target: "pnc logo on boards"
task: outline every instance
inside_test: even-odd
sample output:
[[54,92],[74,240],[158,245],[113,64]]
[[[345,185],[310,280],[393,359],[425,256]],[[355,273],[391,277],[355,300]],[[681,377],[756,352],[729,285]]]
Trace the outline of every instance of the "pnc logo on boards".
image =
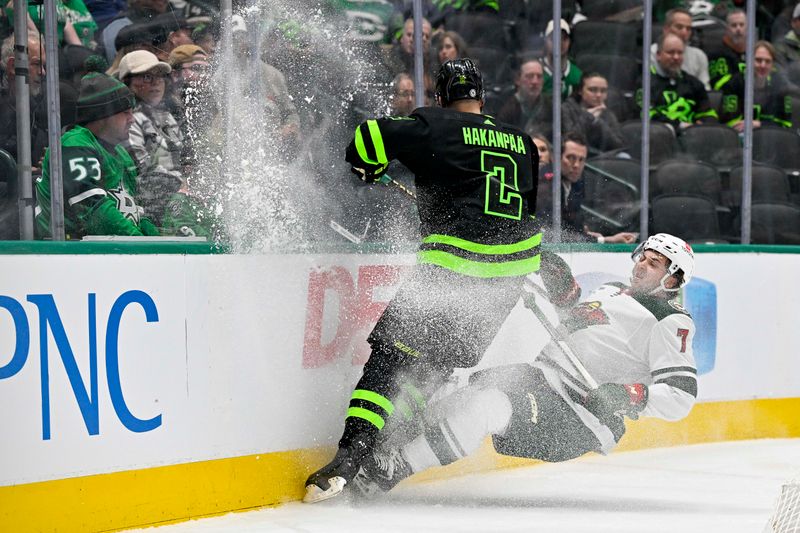
[[[42,423],[42,440],[51,440],[50,378],[51,374],[49,344],[53,341],[65,369],[73,395],[78,405],[88,434],[97,436],[100,432],[100,414],[97,340],[98,336],[97,295],[89,292],[87,300],[87,333],[89,341],[89,369],[88,382],[82,377],[76,356],[71,345],[53,294],[27,294],[26,301],[34,305],[38,313],[27,313],[22,303],[12,297],[0,295],[0,321],[5,320],[3,310],[10,316],[15,336],[12,345],[14,349],[10,359],[6,360],[6,354],[0,354],[0,388],[5,380],[12,379],[24,368],[31,354],[31,331],[38,332],[39,342],[40,380]],[[132,289],[122,294],[114,301],[105,323],[105,354],[106,381],[114,412],[119,420],[129,431],[139,433],[153,430],[162,425],[161,414],[148,419],[142,419],[133,414],[125,399],[121,385],[119,361],[119,342],[123,313],[128,307],[135,306],[144,311],[144,320],[149,323],[159,321],[158,312],[155,302],[146,292]],[[38,328],[30,328],[38,319]],[[69,332],[75,336],[79,332]]]

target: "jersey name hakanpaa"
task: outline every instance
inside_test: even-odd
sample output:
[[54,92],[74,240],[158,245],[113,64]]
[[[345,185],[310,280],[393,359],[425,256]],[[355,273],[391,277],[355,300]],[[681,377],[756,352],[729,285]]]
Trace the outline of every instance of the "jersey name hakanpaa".
[[422,242],[418,258],[420,262],[436,264],[463,274],[490,277],[528,274],[537,270],[539,265],[538,245],[541,239],[533,214],[538,175],[538,151],[528,135],[489,116],[438,108],[419,108],[407,117],[388,117],[367,121],[359,126],[347,152],[347,161],[354,167],[383,165],[396,158],[415,174]]

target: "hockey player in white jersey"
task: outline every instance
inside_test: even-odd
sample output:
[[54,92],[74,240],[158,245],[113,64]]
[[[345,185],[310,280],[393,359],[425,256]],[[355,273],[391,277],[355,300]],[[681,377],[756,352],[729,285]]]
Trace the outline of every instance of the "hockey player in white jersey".
[[598,386],[592,389],[553,342],[547,345],[534,362],[487,369],[474,375],[468,387],[456,392],[431,407],[417,436],[404,444],[375,451],[363,465],[353,483],[357,494],[368,496],[387,491],[404,478],[428,468],[451,463],[477,450],[484,438],[491,435],[497,453],[554,462],[569,460],[591,451],[606,454],[618,443],[625,431],[624,417],[647,416],[676,421],[686,416],[693,407],[697,393],[696,367],[692,350],[695,326],[691,317],[674,299],[680,287],[689,282],[694,268],[693,249],[681,239],[667,234],[656,234],[638,246],[632,255],[634,262],[629,285],[614,282],[600,286],[578,305],[580,290],[567,264],[555,254],[542,252],[541,277],[553,303],[561,310],[561,330],[568,332],[568,341]]

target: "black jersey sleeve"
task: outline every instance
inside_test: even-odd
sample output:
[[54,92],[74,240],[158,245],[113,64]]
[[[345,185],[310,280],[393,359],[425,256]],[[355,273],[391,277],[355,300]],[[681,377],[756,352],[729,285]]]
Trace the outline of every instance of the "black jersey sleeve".
[[429,133],[427,121],[423,117],[416,115],[406,117],[388,117],[368,120],[357,126],[353,140],[348,146],[346,152],[346,160],[351,166],[373,170],[385,167],[391,160],[400,158],[414,152],[414,150],[426,144]]

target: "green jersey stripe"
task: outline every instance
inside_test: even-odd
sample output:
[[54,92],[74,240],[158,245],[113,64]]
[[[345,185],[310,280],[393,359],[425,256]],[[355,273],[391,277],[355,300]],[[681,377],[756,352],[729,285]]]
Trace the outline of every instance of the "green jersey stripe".
[[540,254],[527,259],[497,263],[488,263],[468,260],[449,253],[437,250],[426,250],[417,253],[418,262],[437,265],[457,273],[470,276],[484,278],[499,277],[522,276],[538,271],[540,264]]
[[375,148],[377,160],[378,164],[386,164],[388,161],[385,151],[382,134],[376,120],[367,120],[367,124],[369,129],[371,139]]
[[439,234],[433,234],[429,235],[422,241],[424,244],[439,243],[444,244],[465,250],[474,253],[488,255],[505,255],[512,254],[532,249],[541,244],[542,234],[538,233],[531,237],[522,241],[513,244],[491,245],[487,245],[478,243],[452,236]]

